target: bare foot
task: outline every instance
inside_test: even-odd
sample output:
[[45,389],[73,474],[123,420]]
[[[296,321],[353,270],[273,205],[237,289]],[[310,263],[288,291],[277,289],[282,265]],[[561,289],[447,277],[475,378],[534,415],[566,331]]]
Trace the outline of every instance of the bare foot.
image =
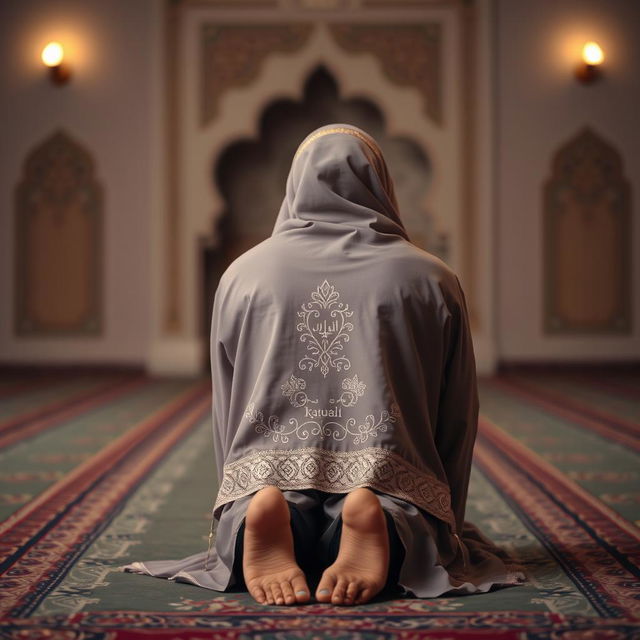
[[257,492],[251,500],[247,509],[245,524],[243,554],[243,576],[249,592],[260,604],[294,604],[309,601],[310,591],[304,574],[295,560],[293,536],[291,528],[289,507],[280,489],[274,486],[267,486]]
[[342,513],[342,528],[339,551],[335,562],[324,570],[316,591],[316,597],[319,602],[330,602],[334,604],[362,604],[368,601],[381,591],[386,582],[389,568],[389,542],[385,516],[377,495],[367,488],[357,488],[345,498]]

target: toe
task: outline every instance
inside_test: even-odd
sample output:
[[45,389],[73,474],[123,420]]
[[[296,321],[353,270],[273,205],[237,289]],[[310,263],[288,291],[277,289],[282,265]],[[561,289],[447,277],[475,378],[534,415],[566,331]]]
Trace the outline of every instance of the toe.
[[295,602],[295,598],[292,586],[289,581],[281,581],[280,585],[284,598],[285,604],[291,604]]
[[294,578],[291,582],[295,596],[297,602],[305,602],[309,600],[310,596],[310,591],[305,578],[303,575],[301,575]]
[[280,584],[276,582],[271,585],[271,590],[273,594],[275,601],[275,605],[280,605],[284,604],[284,596]]
[[336,578],[334,574],[326,571],[323,574],[316,590],[316,597],[319,602],[330,602],[332,593],[336,583]]
[[267,602],[270,606],[275,604],[275,597],[272,590],[272,584],[268,584],[264,586],[265,595],[266,593]]
[[267,600],[264,589],[260,586],[252,586],[249,590],[250,593],[255,600],[261,604],[266,604]]
[[343,578],[339,578],[333,592],[331,600],[333,604],[343,604],[348,581]]
[[359,581],[351,581],[348,585],[345,596],[345,601],[348,603],[354,603],[360,590],[360,585]]
[[356,604],[363,604],[367,602],[372,598],[375,593],[375,589],[369,586],[367,586],[362,589],[357,601]]

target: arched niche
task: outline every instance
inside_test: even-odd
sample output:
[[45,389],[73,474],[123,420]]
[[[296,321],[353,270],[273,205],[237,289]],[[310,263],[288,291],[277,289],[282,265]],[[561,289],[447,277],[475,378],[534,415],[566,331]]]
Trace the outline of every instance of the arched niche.
[[94,174],[94,162],[88,150],[63,130],[58,130],[31,151],[25,162],[22,178],[16,190],[15,229],[16,234],[15,253],[15,333],[22,336],[99,335],[102,330],[102,190]]
[[215,188],[223,198],[224,210],[211,234],[218,242],[204,247],[204,296],[207,300],[202,325],[205,336],[209,334],[213,294],[220,276],[233,259],[270,235],[283,198],[291,160],[299,143],[310,131],[329,122],[346,122],[360,127],[372,134],[381,146],[392,176],[402,218],[412,242],[444,260],[448,259],[447,237],[435,228],[433,217],[421,206],[432,181],[431,165],[420,146],[407,137],[387,135],[384,113],[369,99],[357,97],[345,99],[341,96],[336,80],[324,65],[318,65],[305,81],[301,100],[277,99],[267,105],[259,119],[259,132],[257,138],[245,138],[232,142],[218,156],[210,173]]
[[[428,160],[432,180],[421,201],[414,203],[410,210],[428,212],[433,229],[430,238],[440,238],[440,253],[445,253],[444,240],[445,235],[447,257],[454,268],[459,259],[460,247],[457,241],[461,198],[462,164],[458,162],[460,131],[453,123],[448,126],[433,120],[425,106],[425,94],[417,87],[396,85],[383,69],[376,54],[346,52],[331,34],[328,25],[318,23],[298,50],[287,54],[274,52],[261,62],[258,74],[246,85],[230,87],[216,99],[216,118],[203,125],[201,103],[193,97],[205,95],[194,91],[185,91],[185,112],[178,209],[183,220],[180,226],[185,235],[170,253],[178,258],[181,251],[183,289],[169,292],[169,308],[173,307],[200,336],[207,330],[202,323],[203,311],[197,300],[202,289],[193,289],[195,283],[203,285],[201,277],[188,274],[195,264],[202,270],[202,261],[190,257],[195,249],[201,255],[203,247],[215,248],[222,240],[217,230],[226,210],[225,198],[211,176],[211,167],[216,165],[221,154],[238,140],[259,140],[261,119],[271,103],[280,99],[303,103],[306,80],[321,64],[335,80],[342,100],[364,100],[373,103],[384,115],[384,131],[387,138],[411,140]],[[194,301],[195,305],[179,303],[180,298]],[[180,239],[170,234],[169,243],[176,243]],[[197,321],[192,312],[197,311]]]
[[544,284],[545,288],[544,329],[547,334],[582,334],[631,333],[631,200],[630,185],[624,176],[622,160],[618,151],[590,127],[584,126],[554,154],[550,175],[544,187]]

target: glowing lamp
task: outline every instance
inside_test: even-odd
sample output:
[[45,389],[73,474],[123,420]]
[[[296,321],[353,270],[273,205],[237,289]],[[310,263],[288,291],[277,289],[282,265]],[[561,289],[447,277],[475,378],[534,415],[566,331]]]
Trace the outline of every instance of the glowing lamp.
[[591,41],[584,44],[582,51],[582,62],[576,67],[576,76],[578,80],[584,83],[590,83],[597,79],[601,76],[601,72],[599,68],[604,59],[604,55],[602,49],[596,42]]
[[42,62],[49,68],[50,77],[53,83],[57,85],[65,84],[69,79],[71,74],[67,64],[63,64],[64,56],[64,50],[61,44],[57,42],[50,42],[43,48],[41,55]]

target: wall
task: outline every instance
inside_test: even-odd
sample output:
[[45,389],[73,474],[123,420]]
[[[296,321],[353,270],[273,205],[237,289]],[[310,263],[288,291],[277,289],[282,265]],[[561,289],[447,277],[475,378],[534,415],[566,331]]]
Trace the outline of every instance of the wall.
[[[43,362],[111,362],[141,364],[148,362],[152,332],[157,333],[159,290],[166,277],[163,225],[158,213],[164,206],[163,168],[162,19],[161,0],[58,0],[16,0],[0,3],[0,52],[6,62],[0,81],[0,361]],[[543,290],[542,185],[549,175],[554,151],[586,123],[620,151],[632,189],[633,248],[640,247],[637,203],[640,192],[640,141],[635,117],[640,103],[640,78],[635,59],[636,34],[640,32],[640,4],[626,0],[538,0],[531,2],[488,0],[478,5],[492,8],[492,32],[486,46],[493,51],[495,82],[480,83],[479,89],[486,99],[478,109],[495,108],[491,126],[485,121],[479,136],[487,141],[481,172],[482,201],[498,215],[497,225],[483,223],[476,233],[497,241],[496,298],[482,296],[483,303],[499,312],[495,332],[498,356],[506,360],[637,359],[640,354],[640,295],[633,298],[633,334],[629,336],[545,336],[542,325]],[[104,335],[93,338],[18,338],[13,336],[14,262],[14,191],[27,153],[62,126],[94,156],[97,178],[104,190]],[[583,41],[596,38],[605,49],[605,79],[591,87],[578,84],[571,75]],[[64,41],[75,76],[63,89],[50,85],[39,59],[41,47],[51,38]],[[632,291],[639,291],[640,260],[632,255]],[[488,146],[494,145],[494,162],[489,162]],[[493,251],[477,259],[492,262]]]
[[[640,354],[640,298],[638,294],[640,278],[637,250],[640,245],[637,202],[640,197],[640,135],[637,120],[640,103],[640,75],[637,63],[637,36],[640,31],[640,4],[626,0],[538,0],[531,2],[497,1],[495,6],[497,94],[495,112],[499,259],[496,276],[498,287],[498,349],[502,360],[594,360],[637,359]],[[549,177],[553,153],[583,125],[589,125],[618,150],[623,159],[625,176],[631,182],[632,196],[632,288],[632,334],[627,336],[585,335],[544,335],[542,327],[543,290],[542,197],[543,182]],[[592,85],[580,85],[572,75],[583,44],[587,40],[598,40],[605,53],[603,80]]]
[[[0,360],[6,362],[109,362],[143,364],[147,357],[150,319],[150,231],[152,208],[153,161],[158,152],[158,136],[152,136],[158,106],[157,91],[159,56],[153,54],[161,31],[161,3],[153,0],[60,0],[16,0],[0,4],[0,54],[6,65],[0,77],[0,120],[2,128],[0,163]],[[22,165],[27,154],[60,127],[92,153],[97,179],[104,191],[103,220],[103,335],[92,337],[38,338],[13,336],[14,214],[14,190],[22,175]],[[74,73],[70,84],[59,88],[50,83],[40,60],[40,49],[50,40],[61,40]]]

